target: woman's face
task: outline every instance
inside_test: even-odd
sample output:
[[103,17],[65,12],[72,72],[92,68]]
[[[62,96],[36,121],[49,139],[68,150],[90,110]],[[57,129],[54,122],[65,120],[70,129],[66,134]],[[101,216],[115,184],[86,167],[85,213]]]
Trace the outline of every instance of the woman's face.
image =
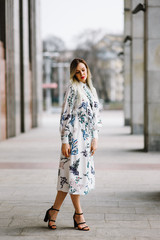
[[76,70],[76,71],[75,75],[77,79],[83,83],[85,83],[87,78],[87,69],[85,65],[86,64],[84,64],[80,62],[77,67]]

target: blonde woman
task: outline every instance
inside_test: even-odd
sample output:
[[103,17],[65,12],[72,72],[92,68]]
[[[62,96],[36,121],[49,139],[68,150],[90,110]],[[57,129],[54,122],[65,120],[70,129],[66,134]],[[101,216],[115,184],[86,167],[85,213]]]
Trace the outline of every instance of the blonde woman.
[[48,220],[48,227],[54,230],[56,229],[55,221],[59,210],[68,192],[69,193],[75,210],[73,218],[75,228],[80,230],[87,231],[90,229],[86,224],[83,214],[80,202],[80,195],[86,195],[95,185],[95,176],[93,156],[97,148],[98,132],[98,126],[100,123],[99,118],[98,98],[95,89],[92,84],[91,75],[89,68],[86,62],[82,59],[77,58],[72,61],[70,67],[70,75],[71,83],[68,87],[66,92],[62,109],[60,124],[62,147],[61,155],[58,173],[57,195],[53,206],[47,210],[44,220],[46,223]]

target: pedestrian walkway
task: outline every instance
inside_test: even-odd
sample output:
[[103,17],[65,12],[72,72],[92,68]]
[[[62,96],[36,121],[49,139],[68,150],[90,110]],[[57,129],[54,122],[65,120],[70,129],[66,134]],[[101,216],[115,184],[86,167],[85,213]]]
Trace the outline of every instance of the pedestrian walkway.
[[95,155],[96,175],[96,189],[87,195],[82,197],[82,201],[83,209],[87,223],[91,229],[89,232],[84,232],[73,229],[73,221],[72,216],[74,212],[69,196],[68,195],[62,207],[57,220],[57,230],[53,231],[47,228],[47,224],[43,220],[45,212],[52,204],[55,197],[56,191],[57,170],[59,159],[60,150],[59,121],[59,113],[50,113],[44,114],[41,127],[33,130],[27,133],[0,143],[0,240],[8,240],[12,239],[19,240],[76,240],[103,240],[160,240],[160,153],[146,153],[142,151],[143,147],[143,136],[131,136],[129,127],[123,127],[123,113],[120,111],[107,111],[102,113],[103,128],[101,130],[99,138],[99,147]]

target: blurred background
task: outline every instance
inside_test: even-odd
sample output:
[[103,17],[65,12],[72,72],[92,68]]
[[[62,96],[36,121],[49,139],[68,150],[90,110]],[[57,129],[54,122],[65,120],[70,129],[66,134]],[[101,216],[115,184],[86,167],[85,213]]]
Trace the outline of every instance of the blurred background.
[[99,96],[101,105],[101,110],[113,108],[118,109],[122,109],[122,105],[124,92],[123,67],[123,33],[124,11],[123,0],[82,0],[79,2],[72,0],[5,0],[0,0],[0,140],[4,140],[8,138],[16,136],[40,125],[42,120],[42,113],[47,112],[59,112],[61,108],[66,87],[69,83],[69,67],[72,60],[77,57],[85,59],[91,70],[93,82]]
[[144,149],[147,151],[160,151],[160,83],[159,79],[160,69],[160,35],[159,31],[160,23],[160,2],[156,0],[83,0],[79,1],[69,0],[0,0],[0,141],[28,131],[32,128],[40,126],[42,118],[42,114],[47,113],[59,112],[62,105],[65,88],[69,82],[69,65],[73,58],[77,57],[84,58],[88,64],[91,70],[94,85],[97,90],[101,105],[101,110],[122,110],[124,117],[124,126],[129,126],[131,134],[139,135],[143,135],[144,139]]
[[49,0],[45,1],[41,0],[41,19],[43,46],[43,109],[48,111],[51,107],[62,106],[63,94],[67,84],[69,83],[69,65],[73,58],[79,57],[86,60],[90,68],[94,85],[97,90],[101,104],[101,108],[107,109],[114,108],[122,109],[123,93],[124,93],[123,78],[123,24],[124,20],[123,13],[123,0],[115,0],[111,1],[107,0],[100,0],[100,2],[90,0],[77,2],[73,0],[64,1],[64,0],[57,1]]
[[95,155],[96,175],[96,188],[87,201],[83,199],[84,212],[86,212],[87,224],[92,227],[88,239],[116,239],[153,239],[159,239],[160,231],[160,173],[160,49],[160,0],[13,0],[0,0],[0,193],[0,239],[24,239],[76,239],[83,239],[80,235],[71,230],[72,218],[70,214],[73,210],[68,199],[64,204],[56,232],[49,232],[42,222],[46,209],[56,193],[57,170],[61,144],[60,139],[59,127],[60,113],[65,89],[69,81],[69,66],[72,59],[76,57],[84,58],[90,67],[94,85],[97,90],[101,105],[101,115],[103,126],[100,131],[99,145]]

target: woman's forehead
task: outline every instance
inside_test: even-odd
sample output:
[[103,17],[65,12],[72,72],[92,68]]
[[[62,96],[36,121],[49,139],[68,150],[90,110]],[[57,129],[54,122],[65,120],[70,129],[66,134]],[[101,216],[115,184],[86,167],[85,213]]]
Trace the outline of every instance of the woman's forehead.
[[83,68],[86,68],[85,64],[81,62],[77,65],[77,68],[75,69],[79,70]]

